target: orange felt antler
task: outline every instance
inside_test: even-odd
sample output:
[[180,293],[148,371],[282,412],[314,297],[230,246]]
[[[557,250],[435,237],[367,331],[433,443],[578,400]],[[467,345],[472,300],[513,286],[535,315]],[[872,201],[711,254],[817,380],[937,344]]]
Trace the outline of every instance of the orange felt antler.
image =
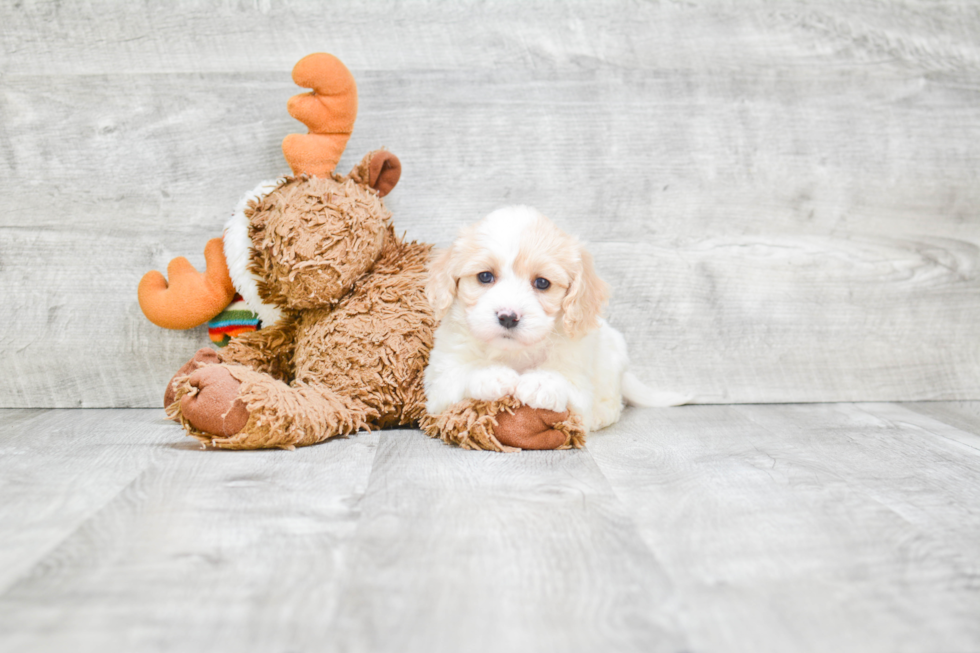
[[223,250],[222,238],[215,238],[208,241],[205,249],[206,271],[200,274],[184,257],[174,258],[168,265],[169,286],[166,278],[159,271],[151,271],[145,274],[139,283],[138,294],[140,307],[148,319],[156,325],[170,329],[188,329],[205,323],[217,315],[230,304],[236,292],[231,280]]
[[293,68],[292,76],[296,84],[305,88],[313,88],[312,92],[295,95],[288,101],[287,108],[290,114],[309,128],[309,134],[290,134],[283,140],[282,149],[285,157],[295,175],[305,174],[322,177],[332,174],[352,133],[357,110],[357,90],[353,76],[343,63],[331,54],[315,53],[302,58]]

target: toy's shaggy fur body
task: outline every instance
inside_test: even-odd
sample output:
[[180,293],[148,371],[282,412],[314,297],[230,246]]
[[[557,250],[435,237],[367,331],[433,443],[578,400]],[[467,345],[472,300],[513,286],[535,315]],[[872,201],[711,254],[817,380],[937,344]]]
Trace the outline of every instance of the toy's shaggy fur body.
[[252,243],[251,271],[259,278],[258,289],[263,300],[279,307],[284,315],[278,323],[235,339],[219,353],[221,365],[240,385],[237,398],[248,411],[248,421],[239,432],[224,437],[198,430],[183,413],[181,398],[199,391],[185,376],[174,380],[177,395],[167,411],[195,437],[215,447],[241,449],[304,446],[364,429],[417,423],[424,413],[423,371],[428,359],[435,322],[424,292],[429,245],[403,241],[395,235],[388,212],[375,192],[351,179],[290,178],[246,209]]

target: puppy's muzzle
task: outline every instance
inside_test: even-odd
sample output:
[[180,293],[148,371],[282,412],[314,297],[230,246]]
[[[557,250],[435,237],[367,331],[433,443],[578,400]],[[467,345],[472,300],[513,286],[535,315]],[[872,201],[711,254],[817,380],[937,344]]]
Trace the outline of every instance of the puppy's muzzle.
[[513,329],[519,324],[520,316],[511,311],[501,311],[496,314],[500,325],[507,329]]

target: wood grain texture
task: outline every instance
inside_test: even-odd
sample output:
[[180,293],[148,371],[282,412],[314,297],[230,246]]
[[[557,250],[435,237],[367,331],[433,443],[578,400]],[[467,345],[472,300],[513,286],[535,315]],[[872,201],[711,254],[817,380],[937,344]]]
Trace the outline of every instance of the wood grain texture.
[[[0,412],[0,523],[2,527],[0,543],[0,595],[33,568],[42,574],[47,566],[58,564],[57,547],[141,475],[159,457],[161,444],[175,433],[172,424],[161,421],[156,411],[62,411],[24,410]],[[110,429],[101,427],[110,422]]]
[[222,651],[312,650],[324,635],[316,626],[337,607],[339,573],[347,567],[348,543],[358,523],[359,508],[378,442],[378,434],[363,434],[294,453],[281,451],[248,452],[241,455],[202,450],[172,423],[152,420],[153,411],[52,411],[26,419],[0,411],[4,426],[19,433],[2,441],[8,455],[0,456],[0,561],[0,649],[7,651]]
[[905,408],[932,418],[955,427],[958,439],[968,445],[980,449],[980,402],[918,402],[903,404]]
[[405,175],[387,202],[410,237],[445,245],[458,229],[503,203],[531,203],[591,243],[601,271],[614,285],[610,317],[626,333],[639,374],[660,388],[694,392],[705,402],[961,399],[980,398],[980,214],[980,94],[980,11],[965,2],[669,2],[469,3],[457,4],[376,2],[243,4],[190,0],[177,9],[108,2],[93,6],[31,2],[0,6],[0,177],[8,210],[0,212],[0,304],[8,310],[0,329],[0,406],[155,406],[171,372],[207,340],[203,332],[170,333],[146,323],[135,302],[138,277],[181,254],[201,265],[205,240],[216,235],[241,193],[287,169],[279,151],[281,137],[300,128],[285,112],[292,64],[309,51],[330,50],[347,62],[359,82],[361,114],[341,170],[382,144],[401,156]]
[[[154,418],[154,410],[0,410],[0,651],[15,653],[134,651],[321,651],[425,653],[468,651],[696,651],[700,653],[893,652],[974,651],[980,649],[980,548],[980,446],[980,402],[960,403],[925,414],[921,405],[845,404],[714,406],[627,410],[622,422],[592,436],[586,450],[497,454],[451,448],[412,430],[363,433],[295,451],[230,452],[202,450],[175,425]],[[943,420],[941,410],[955,411],[959,425]]]
[[674,622],[673,588],[660,564],[643,544],[634,526],[586,451],[526,452],[513,456],[487,452],[467,452],[420,436],[417,432],[383,432],[352,549],[354,554],[337,613],[329,629],[339,650],[366,651],[680,651],[686,645]]
[[628,411],[623,422],[589,440],[590,453],[637,524],[647,544],[665,566],[676,589],[680,622],[694,650],[796,651],[891,651],[974,650],[980,643],[980,589],[976,582],[980,518],[974,508],[980,498],[980,450],[963,442],[972,435],[894,404],[826,404],[805,406],[724,406]]

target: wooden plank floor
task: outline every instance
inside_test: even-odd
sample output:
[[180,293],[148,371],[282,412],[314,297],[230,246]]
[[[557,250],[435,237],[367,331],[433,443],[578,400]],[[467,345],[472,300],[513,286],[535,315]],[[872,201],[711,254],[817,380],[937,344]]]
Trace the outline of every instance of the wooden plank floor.
[[980,651],[980,402],[931,403],[703,406],[627,411],[621,423],[592,437],[587,450],[506,455],[456,450],[409,430],[364,434],[297,451],[227,452],[201,450],[155,409],[0,411],[0,651],[80,651],[546,651]]

